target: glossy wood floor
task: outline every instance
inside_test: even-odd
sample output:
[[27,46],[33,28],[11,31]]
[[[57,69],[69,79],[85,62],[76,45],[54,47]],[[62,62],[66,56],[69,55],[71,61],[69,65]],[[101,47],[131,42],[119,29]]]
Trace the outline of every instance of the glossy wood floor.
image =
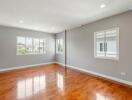
[[0,73],[0,100],[132,100],[132,89],[118,84],[115,84],[105,80],[91,76],[87,74],[68,69],[67,70],[59,65],[55,64],[51,64],[53,65],[48,65],[40,66],[32,68],[29,68],[18,70],[7,72]]

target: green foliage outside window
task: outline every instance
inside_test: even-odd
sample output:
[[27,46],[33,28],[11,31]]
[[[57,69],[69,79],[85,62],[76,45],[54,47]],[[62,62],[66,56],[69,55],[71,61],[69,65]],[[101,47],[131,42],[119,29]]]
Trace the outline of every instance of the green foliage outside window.
[[17,51],[18,55],[26,55],[27,54],[27,50],[24,48],[17,48]]

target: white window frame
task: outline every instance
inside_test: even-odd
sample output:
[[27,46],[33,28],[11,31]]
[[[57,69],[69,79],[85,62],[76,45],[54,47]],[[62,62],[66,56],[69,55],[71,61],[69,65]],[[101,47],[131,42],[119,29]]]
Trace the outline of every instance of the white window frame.
[[[112,28],[107,30],[94,32],[94,57],[96,58],[105,59],[118,60],[119,60],[119,27],[115,28]],[[96,34],[99,33],[104,32],[106,34],[107,31],[111,31],[112,30],[116,30],[117,31],[116,36],[117,34],[116,39],[116,57],[110,57],[106,56],[106,52],[105,51],[105,56],[97,56],[97,47],[96,38]],[[105,38],[106,40],[106,37]]]
[[[24,56],[29,55],[45,55],[46,53],[46,39],[40,38],[27,37],[23,36],[17,36],[16,39],[16,55],[18,56],[22,56],[26,55]],[[18,48],[18,38],[21,38],[19,37],[25,38],[25,51],[26,49],[27,44],[26,41],[27,38],[31,38],[32,40],[32,52],[30,53],[23,54],[19,54],[17,50]],[[34,50],[34,39],[38,39],[39,41],[39,48],[40,46],[40,40],[43,40],[43,53],[40,53],[40,50],[37,54]]]
[[[60,55],[64,54],[64,40],[61,38],[57,38],[56,41],[56,54],[62,54]],[[63,44],[62,46],[63,50],[62,52],[58,52],[58,43],[57,42],[58,40],[62,40]]]

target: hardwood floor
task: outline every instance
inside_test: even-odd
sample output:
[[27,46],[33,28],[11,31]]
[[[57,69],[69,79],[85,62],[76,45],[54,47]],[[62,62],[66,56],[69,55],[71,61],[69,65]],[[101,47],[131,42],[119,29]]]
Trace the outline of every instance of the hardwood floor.
[[28,68],[24,69],[0,73],[0,100],[132,100],[132,88],[130,88],[117,84],[113,83],[109,81],[105,80],[83,73],[73,70],[64,68],[59,65],[55,64],[50,64],[52,65],[45,65],[32,68]]

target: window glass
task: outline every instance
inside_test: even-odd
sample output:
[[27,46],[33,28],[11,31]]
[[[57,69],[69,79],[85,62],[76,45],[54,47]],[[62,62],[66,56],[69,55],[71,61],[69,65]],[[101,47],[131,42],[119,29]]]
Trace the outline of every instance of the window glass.
[[40,39],[28,37],[17,37],[17,55],[22,55],[37,54],[45,54],[46,52],[46,51],[45,48],[46,50],[45,45],[45,39]]
[[105,56],[104,48],[104,44],[105,38],[104,39],[105,35],[104,32],[99,32],[101,33],[96,33],[96,52],[97,56]]
[[114,59],[118,59],[119,57],[119,46],[118,48],[119,44],[119,37],[118,39],[119,35],[119,29],[117,28],[113,29],[112,29],[99,32],[95,32],[95,52],[94,50],[95,54],[95,57],[108,58]]
[[39,39],[34,39],[34,46],[33,46],[34,48],[34,52],[35,54],[39,54]]
[[28,54],[32,54],[32,48],[33,50],[32,45],[32,38],[26,38],[26,53]]
[[17,37],[17,55],[25,55],[26,53],[26,49],[25,46],[26,48],[25,42],[25,38],[23,37]]
[[116,42],[117,38],[116,40],[117,35],[116,34],[116,30],[112,30],[114,31],[107,31],[106,34],[106,56],[111,57],[116,57],[117,52],[116,54],[117,50],[116,52],[117,48],[117,40]]
[[45,40],[41,39],[40,40],[40,45],[39,49],[40,53],[41,54],[45,53],[45,47],[44,43],[45,45]]
[[56,53],[63,53],[63,48],[64,50],[63,45],[63,39],[57,39],[56,42]]

